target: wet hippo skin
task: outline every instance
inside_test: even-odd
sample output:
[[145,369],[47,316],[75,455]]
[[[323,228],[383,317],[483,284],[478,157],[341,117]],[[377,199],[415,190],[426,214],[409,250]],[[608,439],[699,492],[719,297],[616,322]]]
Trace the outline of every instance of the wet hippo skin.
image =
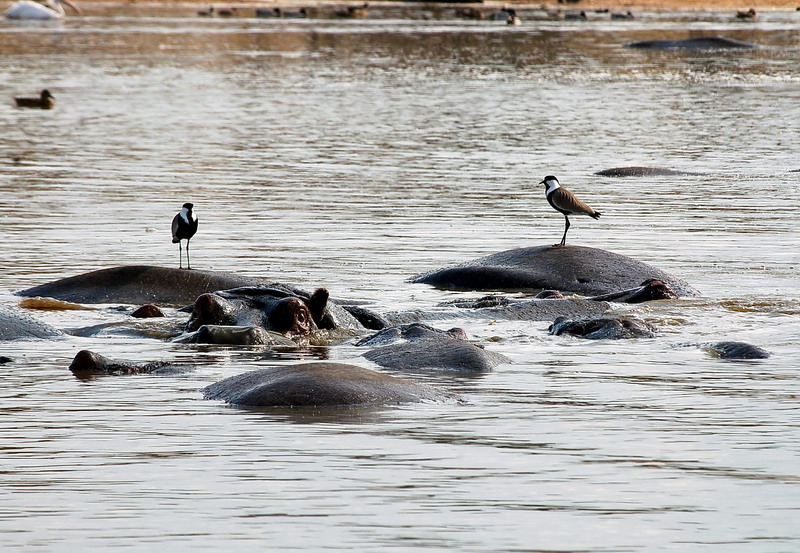
[[267,368],[245,373],[222,380],[203,389],[204,396],[208,399],[219,399],[235,405],[255,407],[321,406],[338,406],[438,402],[457,399],[455,395],[426,385],[395,377],[350,364],[329,362],[315,362],[302,364]]
[[504,251],[456,266],[437,270],[413,277],[410,282],[429,284],[444,288],[483,290],[530,290],[551,289],[590,296],[612,293],[640,286],[642,282],[652,279],[656,279],[668,285],[680,296],[696,296],[700,293],[684,281],[650,265],[622,255],[600,249],[578,246],[563,245],[529,247]]

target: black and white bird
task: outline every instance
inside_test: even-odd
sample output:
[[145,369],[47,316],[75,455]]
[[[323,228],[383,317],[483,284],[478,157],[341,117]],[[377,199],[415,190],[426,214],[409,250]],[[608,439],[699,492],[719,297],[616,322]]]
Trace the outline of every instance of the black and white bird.
[[538,184],[544,184],[546,188],[545,192],[548,203],[557,211],[563,214],[565,218],[565,229],[560,245],[564,247],[566,238],[567,232],[570,227],[569,215],[586,215],[596,219],[600,218],[601,213],[596,211],[587,204],[578,198],[570,191],[560,185],[558,179],[554,176],[548,175]]
[[187,242],[186,250],[187,254],[187,269],[191,269],[189,255],[189,241],[195,234],[198,228],[198,219],[193,213],[193,203],[184,203],[180,212],[173,217],[172,224],[172,243],[179,243],[179,268],[182,268],[182,250],[180,241],[185,239]]

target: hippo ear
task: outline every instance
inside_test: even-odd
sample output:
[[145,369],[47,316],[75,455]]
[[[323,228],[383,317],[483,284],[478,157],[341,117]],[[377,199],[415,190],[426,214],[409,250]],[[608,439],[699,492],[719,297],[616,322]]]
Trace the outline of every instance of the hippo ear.
[[317,288],[311,296],[308,301],[309,310],[314,321],[319,329],[333,328],[332,323],[329,321],[325,322],[325,314],[329,297],[329,292],[324,288]]

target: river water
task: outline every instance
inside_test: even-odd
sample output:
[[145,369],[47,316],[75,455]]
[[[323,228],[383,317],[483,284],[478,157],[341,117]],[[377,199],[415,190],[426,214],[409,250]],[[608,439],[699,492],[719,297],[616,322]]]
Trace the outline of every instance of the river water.
[[[369,551],[794,552],[800,550],[800,291],[797,207],[800,202],[800,13],[764,12],[756,22],[738,23],[729,13],[641,14],[636,21],[616,21],[592,12],[588,22],[546,20],[541,12],[523,12],[523,25],[457,20],[450,6],[377,6],[364,20],[281,20],[198,18],[195,7],[85,5],[87,16],[53,24],[0,23],[0,83],[7,100],[0,108],[0,302],[16,306],[15,290],[98,268],[129,264],[178,265],[177,252],[169,237],[170,219],[185,201],[194,201],[201,228],[192,243],[192,266],[262,277],[311,289],[325,285],[335,297],[365,300],[378,312],[422,307],[475,293],[445,291],[405,282],[413,274],[506,249],[559,242],[564,220],[547,205],[539,180],[550,173],[604,214],[600,221],[576,217],[567,241],[632,256],[684,278],[704,294],[699,298],[616,308],[659,326],[659,338],[602,343],[547,335],[547,322],[456,320],[475,341],[514,360],[482,376],[405,374],[462,393],[467,403],[318,412],[306,410],[246,411],[203,399],[198,389],[225,376],[300,359],[360,360],[352,343],[286,354],[257,349],[178,345],[112,331],[88,338],[4,343],[0,393],[0,549],[11,551]],[[75,353],[84,347],[129,362],[180,361],[196,368],[183,375],[77,379],[66,369]],[[629,41],[717,34],[762,45],[761,49],[729,52],[655,52],[622,48]],[[112,305],[93,310],[31,312],[64,330],[125,319]],[[730,362],[715,358],[703,344],[721,340],[749,341],[773,353],[767,361]],[[596,170],[623,165],[660,166],[704,175],[615,179],[592,176]],[[47,87],[58,100],[54,111],[17,110],[10,99]]]

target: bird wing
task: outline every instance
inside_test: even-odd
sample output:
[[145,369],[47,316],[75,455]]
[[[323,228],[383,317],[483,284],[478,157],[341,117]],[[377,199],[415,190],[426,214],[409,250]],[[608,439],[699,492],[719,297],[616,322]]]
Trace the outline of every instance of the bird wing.
[[553,192],[552,197],[553,203],[559,208],[572,214],[580,214],[593,215],[596,211],[568,190],[562,187],[560,187]]
[[180,214],[176,214],[173,219],[171,224],[172,238],[172,243],[177,243],[181,240],[177,236],[178,231]]

